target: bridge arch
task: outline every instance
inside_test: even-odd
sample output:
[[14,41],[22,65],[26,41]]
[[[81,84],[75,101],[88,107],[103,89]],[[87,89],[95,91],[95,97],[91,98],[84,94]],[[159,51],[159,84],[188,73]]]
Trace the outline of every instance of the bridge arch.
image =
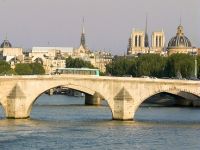
[[95,94],[95,90],[90,89],[82,86],[71,84],[67,84],[61,87],[64,87],[68,88],[82,92],[86,94],[93,95]]
[[180,97],[187,99],[189,98],[191,100],[195,100],[200,102],[200,96],[196,93],[191,91],[185,90],[174,88],[170,89],[166,89],[155,91],[148,95],[146,95],[142,97],[141,98],[136,107],[135,113],[136,112],[141,104],[149,98],[161,93],[166,93],[174,95]]
[[95,96],[97,94],[102,98],[100,99],[107,101],[108,106],[111,112],[112,113],[113,113],[109,102],[103,95],[103,94],[98,91],[94,90],[95,89],[90,89],[81,85],[79,85],[68,83],[70,84],[64,84],[60,85],[60,84],[49,87],[47,87],[41,90],[36,94],[32,97],[31,102],[29,104],[27,111],[28,116],[30,116],[30,112],[31,114],[33,104],[37,101],[38,97],[40,97],[44,92],[53,88],[59,87],[59,86],[63,87],[68,88],[79,91],[85,94],[92,95],[90,96]]

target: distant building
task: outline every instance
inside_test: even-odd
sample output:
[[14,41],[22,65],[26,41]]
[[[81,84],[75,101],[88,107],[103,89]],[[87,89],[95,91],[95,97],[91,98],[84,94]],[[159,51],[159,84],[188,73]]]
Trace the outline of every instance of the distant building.
[[148,40],[148,36],[144,31],[140,30],[136,30],[134,29],[131,34],[130,38],[129,39],[129,46],[127,50],[127,54],[129,55],[133,55],[145,53],[149,53],[150,52],[149,49],[150,51]]
[[73,57],[78,57],[83,58],[88,56],[89,54],[90,56],[91,51],[89,49],[86,44],[85,31],[84,24],[84,20],[83,18],[82,28],[80,41],[80,45],[79,48],[74,49],[73,53]]
[[55,57],[58,55],[59,52],[62,56],[68,58],[66,57],[72,56],[73,52],[73,47],[33,47],[30,54],[29,53],[30,57],[34,57],[32,59],[34,60],[35,58],[39,57],[43,58],[41,57],[45,57],[45,56],[54,58]]
[[168,55],[174,54],[175,53],[179,53],[192,54],[197,53],[197,49],[193,47],[192,46],[192,45],[189,39],[185,36],[183,26],[180,24],[177,29],[177,31],[176,36],[172,37],[168,44],[167,51],[168,49]]
[[0,50],[0,59],[4,60],[10,63],[12,68],[14,68],[16,63],[22,63],[24,59],[23,50],[24,49],[20,48],[12,47],[12,45],[6,38],[1,45]]
[[164,52],[165,44],[165,35],[163,30],[160,32],[153,32],[152,35],[152,47],[151,48],[154,54],[155,53],[160,54]]
[[70,56],[72,56],[73,52],[73,48],[71,47],[33,47],[31,51],[31,53],[29,53],[29,57],[31,58],[32,62],[42,63],[41,64],[43,65],[46,74],[50,74],[56,71],[57,68],[64,68],[66,66],[65,63],[65,59]]
[[200,55],[200,48],[198,48],[197,55]]
[[94,52],[93,54],[93,58],[91,55],[90,60],[91,64],[95,67],[100,68],[98,69],[102,72],[105,72],[106,70],[106,65],[112,61],[112,57],[111,53],[109,53],[105,51],[99,50],[101,51]]
[[85,61],[86,61],[90,62],[93,66],[99,68],[99,69],[101,72],[105,72],[106,71],[105,66],[110,62],[112,58],[111,53],[106,52],[104,51],[100,51],[94,52],[92,51],[87,47],[85,35],[84,21],[83,19],[82,28],[80,41],[80,45],[79,48],[75,49],[74,49],[73,53],[72,58],[79,58]]
[[112,60],[112,54],[105,51],[102,51],[92,52],[87,46],[86,42],[84,24],[84,19],[83,21],[81,35],[80,41],[80,45],[79,47],[75,49],[72,47],[33,47],[30,52],[24,52],[23,54],[23,49],[21,48],[13,48],[12,45],[6,38],[1,45],[0,52],[0,58],[5,60],[9,62],[14,67],[16,63],[40,63],[43,65],[46,74],[50,74],[56,71],[57,68],[65,68],[66,64],[66,59],[67,57],[78,58],[82,59],[82,60],[90,62],[93,66],[99,68],[101,72],[105,72],[106,70],[105,66]]
[[160,32],[157,31],[152,33],[151,44],[150,46],[149,41],[147,27],[147,17],[146,19],[146,24],[145,31],[136,29],[133,29],[130,36],[129,41],[128,47],[127,50],[127,55],[134,55],[150,53],[155,53],[162,54],[164,50],[165,42],[165,35],[163,30]]
[[161,32],[157,31],[152,33],[151,44],[150,46],[149,44],[147,31],[138,30],[134,29],[131,34],[130,38],[129,39],[129,43],[127,51],[128,56],[129,55],[134,55],[143,54],[152,53],[163,54],[165,46],[165,35],[163,29]]
[[151,47],[148,43],[147,24],[145,31],[141,30],[136,30],[134,29],[131,33],[131,35],[129,39],[129,42],[127,50],[127,54],[130,55],[134,55],[150,53],[154,53],[162,55],[170,55],[176,53],[182,53],[196,55],[197,53],[197,48],[193,47],[189,39],[185,36],[183,28],[184,27],[180,24],[177,29],[177,31],[176,36],[172,37],[169,42],[167,48],[165,48],[165,34],[163,30],[161,32],[157,32],[157,31],[152,33],[151,42]]

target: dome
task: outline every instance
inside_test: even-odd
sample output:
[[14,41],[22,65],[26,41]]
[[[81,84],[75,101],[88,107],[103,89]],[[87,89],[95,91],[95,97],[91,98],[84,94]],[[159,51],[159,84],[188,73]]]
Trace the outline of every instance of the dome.
[[2,44],[1,43],[1,48],[11,48],[12,47],[11,43],[7,40],[4,40]]
[[190,41],[184,34],[183,30],[183,26],[179,25],[177,29],[177,33],[175,37],[171,38],[171,39],[168,44],[168,48],[185,48],[192,47],[192,45]]

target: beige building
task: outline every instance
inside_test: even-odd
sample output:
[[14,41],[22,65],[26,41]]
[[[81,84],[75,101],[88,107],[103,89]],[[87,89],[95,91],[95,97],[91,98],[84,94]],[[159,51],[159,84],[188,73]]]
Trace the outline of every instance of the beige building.
[[29,53],[29,57],[31,58],[32,62],[35,62],[43,64],[44,69],[46,74],[50,74],[55,72],[57,68],[65,68],[66,65],[65,60],[66,57],[72,56],[73,52],[73,48],[69,47],[33,47],[31,53]]
[[168,44],[166,51],[165,48],[165,34],[163,30],[160,32],[153,32],[151,38],[151,46],[148,45],[148,36],[146,31],[138,30],[133,30],[129,39],[129,45],[127,50],[127,54],[130,55],[135,55],[149,53],[155,53],[163,55],[170,55],[176,53],[181,53],[190,54],[194,55],[197,54],[198,49],[192,46],[192,45],[189,39],[185,36],[183,26],[181,25],[179,25],[177,29],[177,31],[176,36],[172,37]]
[[12,47],[12,45],[6,38],[6,41],[5,39],[1,45],[0,50],[0,55],[1,59],[6,61],[10,63],[11,64],[11,68],[14,68],[16,63],[23,63],[24,57],[23,53],[23,49],[21,48]]
[[129,41],[129,45],[127,50],[127,54],[130,55],[134,55],[146,53],[149,53],[150,51],[148,40],[148,37],[147,33],[143,32],[145,31],[139,30],[133,29],[133,30],[130,36]]
[[153,32],[152,35],[152,47],[151,48],[154,53],[156,53],[160,54],[164,52],[165,42],[165,35],[163,30],[160,32]]
[[72,56],[73,52],[73,47],[33,47],[31,51],[31,53],[29,53],[29,56],[32,57],[33,60],[38,57],[42,57],[40,58],[46,57],[53,58],[57,56],[59,54],[63,56],[63,57],[67,57]]
[[91,55],[89,60],[93,66],[98,68],[101,72],[105,72],[106,70],[106,65],[112,61],[112,57],[111,53],[109,53],[105,51],[96,51],[98,52],[94,52],[92,57],[92,55]]
[[200,48],[198,48],[197,55],[200,55]]
[[13,59],[16,59],[20,61],[21,62],[23,62],[23,49],[21,48],[0,48],[1,53],[2,51],[2,55],[8,63],[10,61]]
[[46,75],[47,74],[51,74],[55,72],[57,70],[55,69],[61,68],[65,68],[66,64],[65,59],[46,59],[45,61],[44,59],[43,66],[45,70]]
[[149,44],[147,31],[139,30],[134,29],[131,33],[131,35],[129,39],[129,43],[127,51],[128,56],[129,55],[134,55],[150,53],[155,53],[162,54],[164,53],[165,41],[165,35],[163,29],[161,32],[157,31],[152,33],[151,40],[151,47]]

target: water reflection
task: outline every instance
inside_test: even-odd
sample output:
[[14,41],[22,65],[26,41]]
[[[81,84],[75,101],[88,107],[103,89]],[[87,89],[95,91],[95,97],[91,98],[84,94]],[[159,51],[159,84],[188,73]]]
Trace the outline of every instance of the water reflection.
[[0,103],[0,119],[4,118],[4,114],[2,105]]
[[[67,97],[62,95],[51,96],[43,95],[36,101],[31,113],[31,119],[14,120],[0,119],[0,149],[13,149],[17,150],[26,149],[68,149],[83,150],[94,149],[98,150],[107,149],[124,150],[137,149],[142,150],[157,149],[161,150],[172,149],[200,149],[199,141],[200,139],[200,109],[171,107],[140,107],[138,111],[136,112],[135,121],[111,121],[112,117],[110,110],[107,106],[93,107],[95,106],[84,106],[84,98]],[[0,117],[3,118],[3,113],[1,113]]]

